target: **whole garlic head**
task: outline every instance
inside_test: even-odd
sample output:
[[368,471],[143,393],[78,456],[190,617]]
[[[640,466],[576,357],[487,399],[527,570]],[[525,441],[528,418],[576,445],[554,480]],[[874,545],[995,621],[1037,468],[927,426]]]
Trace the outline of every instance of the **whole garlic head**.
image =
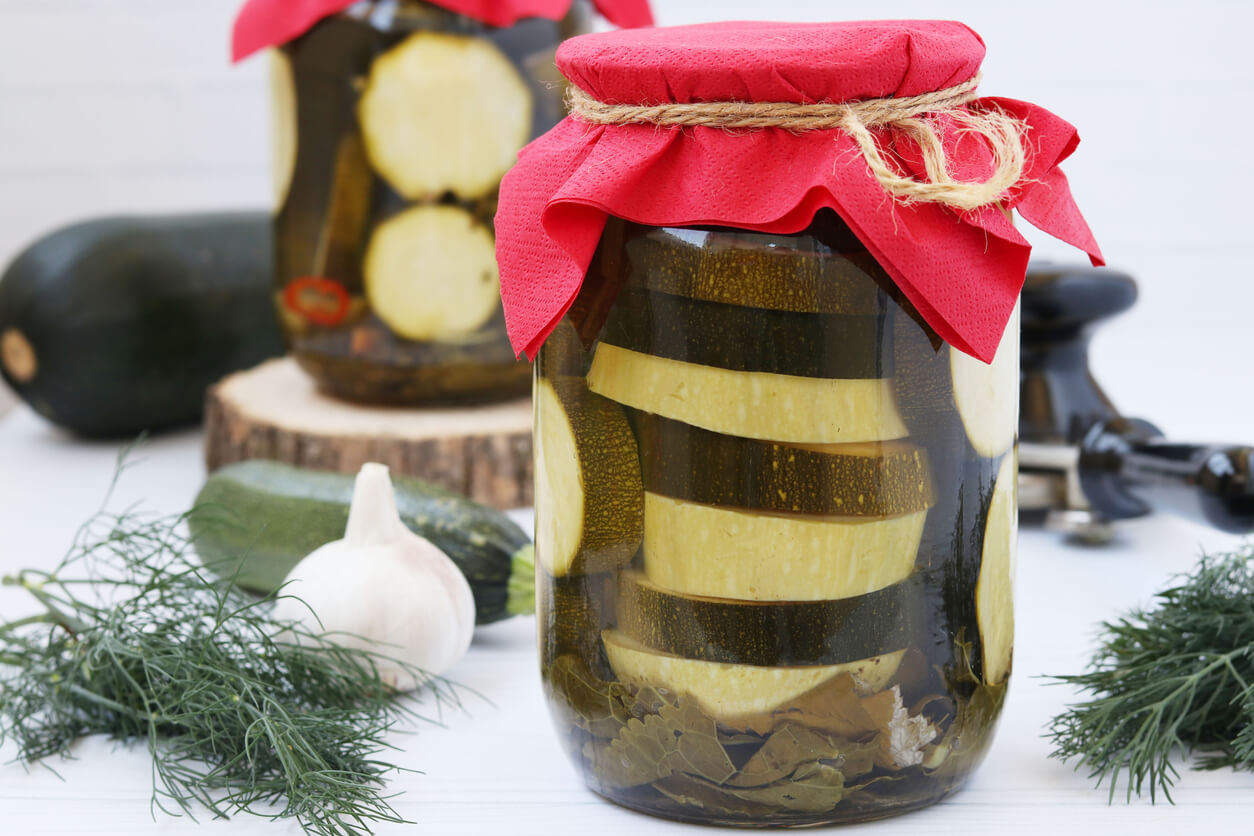
[[[298,622],[311,632],[332,634],[327,637],[339,645],[362,648],[434,675],[447,671],[468,649],[475,624],[475,602],[467,580],[454,563],[434,545],[405,527],[399,516],[387,466],[367,462],[357,476],[345,537],[316,549],[290,571],[274,615],[280,620]],[[385,683],[398,690],[411,690],[419,684],[403,666],[380,657],[376,663]]]

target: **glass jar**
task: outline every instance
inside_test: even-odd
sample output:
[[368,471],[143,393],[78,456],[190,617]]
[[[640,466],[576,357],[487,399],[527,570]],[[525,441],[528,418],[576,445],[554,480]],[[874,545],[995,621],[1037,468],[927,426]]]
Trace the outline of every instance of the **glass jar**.
[[804,825],[873,819],[928,805],[955,790],[982,759],[1000,710],[1011,665],[1013,568],[1016,534],[1017,312],[991,366],[950,348],[917,315],[866,249],[832,211],[822,209],[808,230],[792,236],[719,228],[657,228],[610,220],[578,299],[538,354],[536,382],[537,582],[543,678],[549,705],[569,754],[592,790],[624,806],[680,820],[733,825]]
[[291,352],[324,391],[353,400],[385,404],[482,403],[525,395],[530,386],[530,365],[517,362],[508,342],[499,297],[493,226],[499,182],[522,146],[562,119],[564,87],[552,61],[558,42],[588,27],[588,14],[579,2],[562,22],[533,17],[500,29],[417,0],[378,0],[357,4],[316,24],[311,30],[274,53],[274,105],[279,208],[276,219],[277,305]]

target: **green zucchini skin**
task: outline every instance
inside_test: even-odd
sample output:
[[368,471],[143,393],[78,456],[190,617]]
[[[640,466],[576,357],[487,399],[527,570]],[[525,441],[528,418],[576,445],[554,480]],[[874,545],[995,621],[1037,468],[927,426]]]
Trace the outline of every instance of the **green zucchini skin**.
[[918,447],[901,441],[859,443],[858,448],[878,447],[879,455],[838,454],[836,445],[830,452],[716,433],[644,411],[628,412],[639,441],[644,489],[667,497],[718,506],[782,513],[877,517],[894,516],[928,509],[934,502],[927,452]]
[[888,317],[873,315],[837,315],[757,309],[647,291],[628,286],[622,290],[601,334],[601,340],[627,349],[679,361],[746,372],[757,372],[830,379],[860,379],[892,377],[892,329]]
[[[344,535],[355,480],[352,475],[305,469],[267,460],[250,460],[226,466],[210,475],[199,494],[188,524],[201,563],[249,591],[265,595],[279,588],[292,568],[313,550]],[[534,611],[531,539],[505,514],[414,478],[392,476],[398,509],[407,527],[426,538],[451,558],[469,581],[476,603],[476,623],[482,625]]]
[[284,352],[273,300],[273,250],[269,215],[258,211],[159,217],[118,217],[93,220],[52,232],[21,253],[0,279],[0,334],[19,332],[32,348],[38,366],[30,379],[18,379],[0,363],[6,381],[31,407],[57,425],[86,437],[118,437],[194,423],[202,414],[206,388],[224,376]]
[[897,651],[911,643],[922,618],[925,587],[920,575],[874,592],[840,600],[793,602],[754,602],[681,595],[669,592],[641,580],[631,573],[621,575],[617,613],[618,629],[649,648],[676,656],[713,662],[776,667],[839,664]]

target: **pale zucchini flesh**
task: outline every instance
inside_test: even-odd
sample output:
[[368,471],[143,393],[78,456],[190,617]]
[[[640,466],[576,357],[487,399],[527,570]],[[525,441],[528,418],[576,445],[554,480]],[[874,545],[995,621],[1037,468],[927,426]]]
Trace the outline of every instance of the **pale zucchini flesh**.
[[900,667],[905,651],[901,650],[875,657],[841,664],[803,667],[764,667],[687,659],[650,650],[616,630],[606,630],[602,637],[610,665],[619,679],[627,682],[647,684],[691,697],[713,718],[733,728],[753,721],[757,717],[788,705],[798,697],[841,674],[850,674],[866,694],[885,688]]
[[667,590],[686,594],[755,601],[809,601],[838,599],[861,595],[901,582],[913,572],[927,512],[921,511],[890,518],[825,518],[755,513],[671,499],[651,493],[645,493],[644,570],[649,579]]
[[992,364],[987,364],[953,348],[949,353],[955,405],[974,449],[982,456],[994,458],[1006,452],[1013,443],[1018,430],[1019,345],[1019,306],[1017,303],[1005,329]]
[[606,343],[597,345],[587,380],[590,389],[616,402],[709,430],[730,435],[783,442],[827,444],[898,439],[908,434],[896,407],[891,379],[822,379],[758,372],[733,371],[649,355]]
[[276,207],[281,208],[286,200],[294,174],[298,147],[297,99],[294,76],[290,59],[280,48],[270,49],[271,113],[272,166],[276,198]]
[[985,530],[980,570],[975,592],[977,618],[981,639],[984,679],[989,684],[999,684],[1009,675],[1013,653],[1014,622],[1013,615],[1013,583],[1017,545],[1017,455],[1013,453],[1004,457],[996,479]]
[[520,74],[496,46],[484,39],[420,30],[374,61],[357,110],[369,157],[377,172],[401,195],[411,200],[436,197],[448,191],[463,199],[476,199],[493,191],[531,134],[532,95]]
[[499,277],[492,233],[468,212],[452,205],[411,207],[375,228],[364,261],[365,289],[372,309],[396,334],[416,342],[455,338],[477,330],[491,319],[499,307]]
[[640,546],[643,524],[643,490],[635,440],[621,407],[588,391],[580,378],[539,379],[535,389],[536,431],[535,443],[536,467],[537,557],[546,570],[554,576],[611,570],[631,560]]

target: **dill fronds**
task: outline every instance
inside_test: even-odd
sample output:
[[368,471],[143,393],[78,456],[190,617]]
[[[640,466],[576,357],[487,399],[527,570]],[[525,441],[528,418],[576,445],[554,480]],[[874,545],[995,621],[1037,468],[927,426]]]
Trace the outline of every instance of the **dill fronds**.
[[[256,599],[215,578],[200,566],[184,533],[185,518],[100,513],[84,525],[68,555],[52,573],[27,570],[2,581],[27,591],[40,605],[41,613],[0,626],[0,741],[14,740],[20,760],[31,764],[53,755],[68,756],[73,742],[84,735],[104,734],[123,742],[143,741],[153,758],[153,809],[194,816],[198,804],[220,817],[241,813],[296,819],[309,832],[320,834],[368,834],[370,822],[403,822],[384,796],[384,778],[399,768],[377,759],[398,722],[421,719],[412,702],[395,699],[380,679],[374,663],[387,655],[341,647],[296,625],[275,622],[272,598]],[[439,710],[458,698],[446,681],[415,672]]]
[[1179,774],[1171,759],[1176,751],[1204,756],[1199,768],[1235,767],[1254,770],[1254,547],[1248,545],[1235,553],[1203,556],[1192,574],[1156,596],[1157,607],[1133,611],[1116,621],[1102,624],[1103,640],[1086,673],[1053,678],[1079,688],[1094,698],[1071,706],[1051,723],[1049,734],[1055,746],[1052,756],[1062,760],[1076,759],[1077,769],[1086,765],[1099,784],[1108,779],[1112,801],[1121,775],[1126,774],[1128,799],[1147,791],[1153,801],[1161,791],[1167,801]]

